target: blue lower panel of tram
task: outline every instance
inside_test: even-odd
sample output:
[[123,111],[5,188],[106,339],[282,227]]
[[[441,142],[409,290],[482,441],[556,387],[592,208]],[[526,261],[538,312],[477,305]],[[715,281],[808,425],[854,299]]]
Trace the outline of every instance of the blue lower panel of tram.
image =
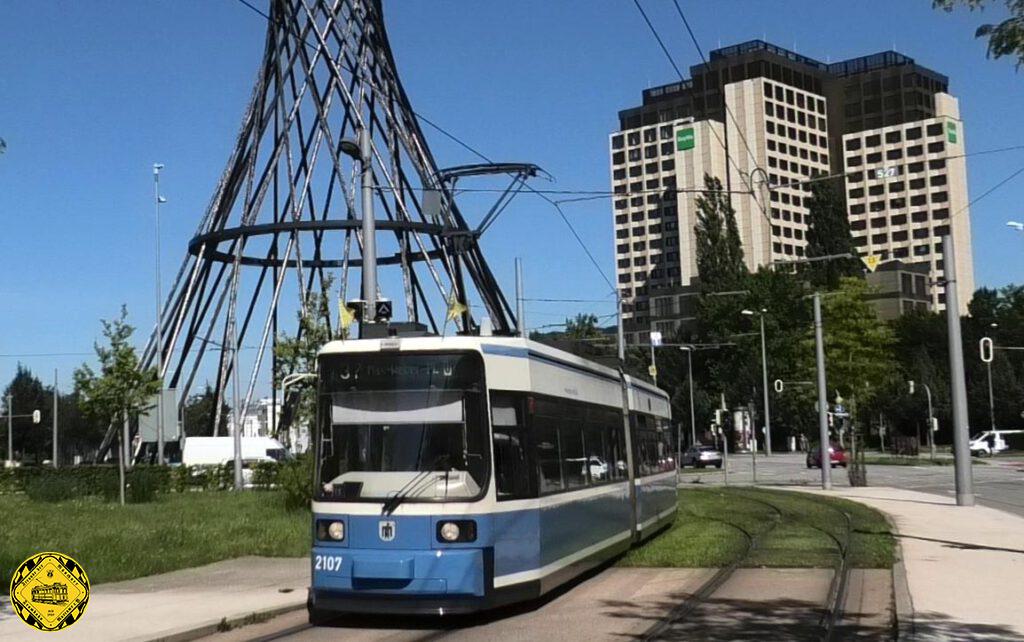
[[[314,518],[345,521],[345,542],[317,542],[312,551],[313,570],[311,604],[324,610],[370,612],[423,613],[474,611],[512,602],[534,598],[628,548],[630,540],[628,499],[625,484],[607,493],[545,507],[487,514],[447,516],[318,515]],[[477,534],[473,542],[449,543],[437,541],[439,524],[451,520],[473,520]]]

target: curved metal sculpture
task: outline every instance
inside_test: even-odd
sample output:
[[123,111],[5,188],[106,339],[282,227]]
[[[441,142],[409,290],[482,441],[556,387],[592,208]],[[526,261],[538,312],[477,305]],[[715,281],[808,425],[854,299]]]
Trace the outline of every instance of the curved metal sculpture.
[[[211,344],[222,346],[217,354],[216,385],[218,415],[237,362],[237,345],[254,343],[255,355],[241,379],[246,383],[241,409],[249,408],[261,372],[270,372],[283,309],[305,312],[301,303],[313,291],[346,301],[350,280],[363,270],[362,210],[379,213],[374,239],[380,267],[398,267],[397,275],[381,289],[394,289],[396,315],[440,333],[452,297],[464,304],[479,301],[496,335],[517,333],[514,309],[501,291],[477,244],[480,233],[528,178],[538,174],[539,168],[521,163],[439,171],[398,76],[385,29],[380,0],[271,0],[263,61],[232,154],[188,250],[162,311],[161,332],[155,331],[142,357],[143,368],[162,362],[164,386],[178,389],[179,406],[184,404],[200,371],[211,372]],[[460,176],[505,172],[514,180],[476,230],[470,227],[456,203],[454,183]],[[455,325],[460,333],[475,333],[479,327],[467,307]],[[368,155],[352,140],[368,136]],[[361,184],[364,158],[371,182]],[[100,452],[105,452],[114,434],[111,430]],[[339,291],[327,291],[333,279]]]

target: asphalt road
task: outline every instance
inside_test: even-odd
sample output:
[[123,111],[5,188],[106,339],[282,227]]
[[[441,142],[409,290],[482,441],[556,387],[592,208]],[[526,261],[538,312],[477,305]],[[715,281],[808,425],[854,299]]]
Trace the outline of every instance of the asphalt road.
[[[978,503],[1024,516],[1024,456],[1017,455],[984,459],[972,466],[974,493]],[[954,466],[927,465],[915,466],[869,465],[867,475],[868,485],[889,486],[947,496],[955,495]],[[779,453],[766,457],[760,452],[756,459],[756,471],[757,483],[767,485],[819,485],[821,481],[821,469],[806,469],[804,453]],[[750,484],[754,481],[752,457],[748,452],[729,456],[729,484]],[[699,471],[686,468],[680,483],[702,483],[721,484],[725,482],[724,470],[706,469]],[[832,481],[834,486],[849,486],[847,471],[841,468],[833,468]]]

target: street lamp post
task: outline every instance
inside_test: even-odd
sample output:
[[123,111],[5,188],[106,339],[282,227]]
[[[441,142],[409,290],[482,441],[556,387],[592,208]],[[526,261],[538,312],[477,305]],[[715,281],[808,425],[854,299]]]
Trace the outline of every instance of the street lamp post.
[[155,215],[155,282],[156,304],[156,333],[155,331],[158,382],[160,383],[157,404],[157,460],[159,465],[164,465],[164,433],[163,400],[163,352],[162,329],[162,315],[160,255],[160,205],[167,200],[160,195],[160,172],[165,166],[161,163],[153,163],[154,185]]
[[679,348],[687,353],[688,376],[689,390],[689,401],[691,436],[691,446],[696,445],[695,411],[694,406],[694,390],[692,370],[692,360],[693,346],[687,345]]
[[763,389],[764,427],[765,435],[765,455],[769,457],[772,453],[771,440],[771,426],[769,402],[765,330],[764,319],[764,314],[768,311],[763,308],[758,312],[746,309],[742,310],[741,314],[749,316],[758,315],[760,323],[760,332],[761,346]]
[[829,434],[827,414],[828,407],[824,350],[823,345],[823,327],[821,311],[821,293],[815,292],[813,296],[814,322],[817,380],[819,431],[819,461],[821,469],[822,486],[823,490],[830,490],[832,486],[831,477],[831,456],[829,450]]
[[[933,460],[936,454],[934,422],[931,390],[927,383],[922,383],[926,393],[928,412],[928,419],[927,432],[929,436],[930,455]],[[909,381],[910,394],[914,394],[915,385],[915,381]]]
[[943,259],[945,268],[945,280],[947,335],[949,347],[953,433],[954,463],[956,500],[957,506],[971,506],[975,504],[968,436],[968,421],[967,404],[957,286],[956,254],[952,236],[947,235],[942,238]]

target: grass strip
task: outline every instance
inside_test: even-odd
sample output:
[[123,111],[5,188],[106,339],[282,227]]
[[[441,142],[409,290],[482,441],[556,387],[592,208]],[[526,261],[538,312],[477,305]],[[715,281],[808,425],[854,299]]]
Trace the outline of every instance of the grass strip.
[[748,566],[812,568],[831,567],[838,551],[837,541],[846,542],[846,522],[841,513],[849,515],[851,522],[849,561],[854,568],[890,568],[894,560],[894,542],[888,523],[882,514],[866,506],[845,500],[793,492],[744,487],[682,489],[679,493],[679,510],[675,524],[666,532],[625,555],[619,563],[624,566],[715,567],[728,565],[746,550],[747,534],[761,534],[759,546],[743,564]]
[[288,511],[284,509],[282,492],[209,492],[166,495],[152,503],[121,506],[92,498],[53,503],[35,503],[23,495],[0,495],[0,515],[4,515],[4,526],[0,530],[0,591],[7,593],[13,571],[30,555],[44,551],[57,551],[71,556],[83,565],[92,583],[118,581],[202,565],[241,556],[301,557],[310,554],[310,520],[308,511]]

